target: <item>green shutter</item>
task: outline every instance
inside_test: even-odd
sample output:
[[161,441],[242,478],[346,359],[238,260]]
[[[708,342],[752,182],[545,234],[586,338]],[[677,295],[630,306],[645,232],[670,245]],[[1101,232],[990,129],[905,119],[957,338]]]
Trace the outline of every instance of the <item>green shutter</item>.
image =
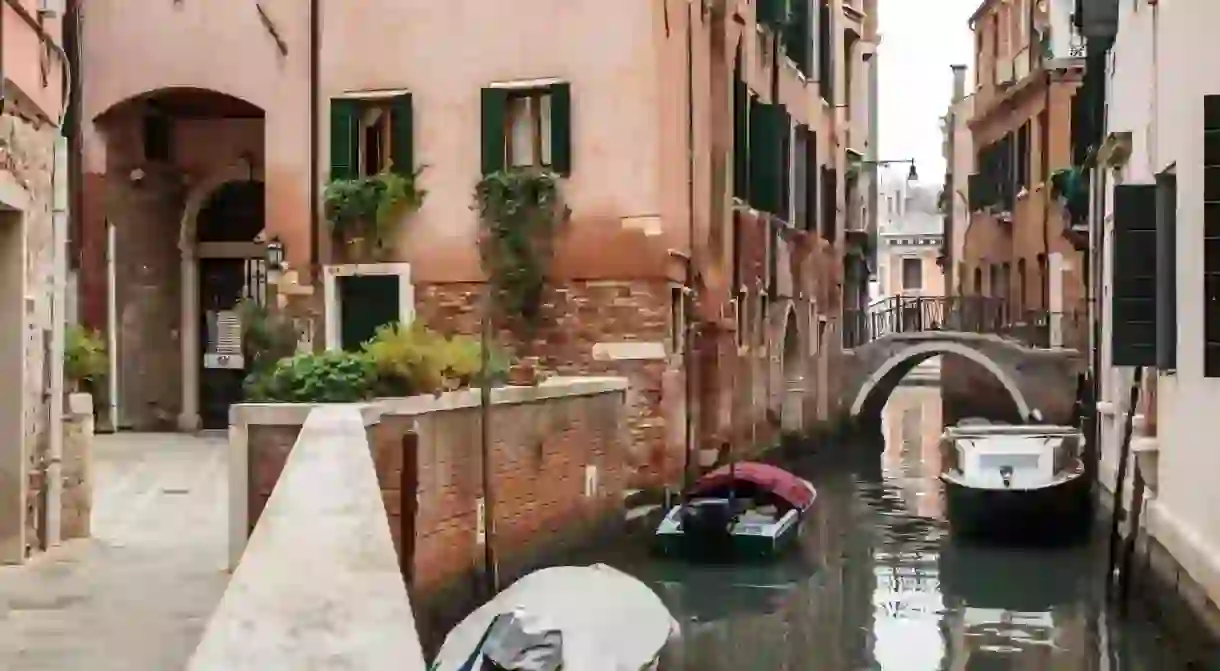
[[749,102],[749,94],[747,86],[740,78],[740,68],[734,80],[733,97],[734,147],[733,145],[734,195],[743,200],[748,200],[749,186],[749,156],[748,152],[749,132],[748,118]]
[[340,98],[330,100],[330,179],[352,179],[358,175],[358,129],[362,104],[360,100]]
[[481,164],[482,174],[487,175],[503,170],[505,166],[506,151],[505,133],[507,94],[504,89],[484,88],[481,93]]
[[413,175],[415,167],[414,148],[413,109],[411,93],[407,93],[395,97],[391,103],[391,147],[392,171],[400,175],[409,176]]
[[570,83],[558,83],[551,86],[551,159],[552,169],[561,176],[570,176],[572,159],[572,132]]
[[759,101],[757,97],[752,96],[749,101],[748,130],[749,147],[747,156],[748,164],[748,186],[747,201],[752,208],[763,209],[764,187],[765,172],[761,163],[764,153],[763,149],[764,129],[764,111],[765,105]]
[[783,26],[787,19],[787,0],[759,0],[757,7],[757,14],[756,18],[758,23],[769,26],[773,28],[779,28]]

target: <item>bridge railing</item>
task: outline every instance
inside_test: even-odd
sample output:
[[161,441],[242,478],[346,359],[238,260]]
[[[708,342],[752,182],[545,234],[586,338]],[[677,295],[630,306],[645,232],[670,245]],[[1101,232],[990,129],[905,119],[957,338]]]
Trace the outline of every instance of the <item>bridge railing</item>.
[[894,334],[934,331],[952,331],[1000,335],[1034,348],[1070,347],[1083,349],[1088,340],[1087,316],[1081,311],[1052,312],[1044,310],[1019,310],[1005,299],[985,296],[917,297],[895,296],[876,303],[863,310],[847,310],[844,315],[844,346],[851,348]]

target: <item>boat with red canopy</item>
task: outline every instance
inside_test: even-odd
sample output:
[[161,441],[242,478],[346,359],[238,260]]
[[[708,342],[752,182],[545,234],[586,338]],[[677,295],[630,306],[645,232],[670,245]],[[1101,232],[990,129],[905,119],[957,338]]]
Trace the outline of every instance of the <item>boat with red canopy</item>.
[[775,466],[752,462],[739,462],[722,467],[700,478],[686,493],[683,501],[668,512],[655,533],[658,548],[665,554],[696,556],[730,555],[763,558],[778,555],[799,537],[801,521],[814,505],[817,494],[811,483]]

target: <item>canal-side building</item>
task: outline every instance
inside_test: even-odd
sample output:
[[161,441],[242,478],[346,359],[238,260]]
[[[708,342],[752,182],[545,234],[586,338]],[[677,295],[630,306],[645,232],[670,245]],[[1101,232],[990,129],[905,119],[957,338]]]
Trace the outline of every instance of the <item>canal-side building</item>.
[[[864,248],[867,236],[849,239],[846,222],[868,222],[870,156],[874,146],[876,0],[602,3],[537,0],[505,6],[483,0],[350,3],[284,2],[136,3],[104,0],[91,4],[83,25],[84,216],[81,303],[84,320],[113,337],[116,377],[110,413],[119,428],[192,430],[224,427],[245,366],[235,346],[237,300],[267,300],[269,282],[277,307],[296,316],[303,348],[354,348],[382,322],[417,319],[446,332],[478,332],[483,278],[472,193],[484,176],[518,168],[543,168],[559,175],[559,192],[572,213],[556,243],[539,334],[529,340],[506,335],[506,344],[558,374],[620,373],[632,380],[628,400],[639,485],[674,484],[698,447],[714,448],[727,441],[760,444],[830,419],[848,243]],[[378,253],[358,258],[332,232],[321,205],[327,182],[387,171],[417,180],[423,204],[388,229]],[[269,241],[283,247],[285,267],[267,268]]]
[[23,0],[0,4],[0,316],[0,371],[9,382],[0,402],[0,512],[0,564],[22,562],[30,553],[60,541],[59,495],[63,488],[50,485],[57,470],[46,468],[62,445],[63,365],[67,225],[64,200],[56,198],[55,186],[66,179],[66,162],[61,129],[66,111],[65,71],[68,64],[62,41],[62,12],[45,10],[47,3]]
[[[1049,346],[1085,347],[1083,259],[1070,237],[1070,224],[1053,189],[1053,176],[1072,165],[1073,96],[1083,78],[1084,64],[1083,42],[1071,19],[1075,0],[1015,1],[986,0],[969,19],[975,40],[974,86],[970,96],[968,125],[973,158],[965,192],[970,217],[961,236],[961,251],[957,261],[958,295],[971,304],[970,315],[988,330],[1006,330]],[[941,367],[949,421],[970,415],[1013,418],[1010,399],[993,380],[959,359],[947,358]]]
[[945,283],[945,296],[961,295],[966,287],[967,265],[962,261],[966,234],[970,223],[969,178],[974,168],[974,153],[969,123],[973,115],[973,91],[967,89],[967,65],[952,65],[952,96],[948,110],[942,121],[943,151],[946,167],[945,181],[940,204],[945,223],[940,261]]
[[[1220,281],[1220,181],[1220,72],[1191,65],[1210,62],[1220,49],[1209,29],[1220,21],[1220,5],[1202,0],[1169,3],[1120,3],[1088,24],[1091,63],[1110,63],[1090,85],[1092,109],[1100,111],[1095,136],[1078,139],[1085,150],[1095,149],[1096,162],[1079,164],[1092,178],[1088,223],[1100,292],[1100,307],[1099,434],[1102,447],[1101,482],[1113,493],[1128,412],[1134,413],[1136,463],[1148,485],[1142,522],[1145,541],[1137,546],[1149,559],[1135,562],[1156,587],[1153,593],[1187,605],[1216,635],[1220,597],[1220,529],[1210,476],[1220,465],[1213,438],[1220,430]],[[1143,376],[1135,409],[1128,403],[1138,370]],[[1132,486],[1127,482],[1120,505],[1131,508]]]
[[893,179],[884,181],[882,191],[877,264],[878,286],[876,299],[881,300],[897,296],[944,296],[944,276],[937,261],[943,244],[943,220],[939,205],[940,189],[938,185],[912,183],[904,180]]
[[975,159],[968,186],[970,218],[959,263],[965,278],[962,294],[991,297],[1004,307],[1005,322],[1041,321],[1070,312],[1083,306],[1083,276],[1080,255],[1065,235],[1065,222],[1052,194],[1052,175],[1071,165],[1072,97],[1083,76],[1083,54],[1071,20],[1075,0],[1052,0],[1047,2],[990,0],[982,4],[970,19],[975,38],[975,83],[969,124]]

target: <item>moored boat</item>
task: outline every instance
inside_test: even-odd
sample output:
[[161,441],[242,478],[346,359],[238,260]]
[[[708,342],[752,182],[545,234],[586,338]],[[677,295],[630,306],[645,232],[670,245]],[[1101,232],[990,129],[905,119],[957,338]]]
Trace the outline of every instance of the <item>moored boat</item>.
[[1005,540],[1057,540],[1078,535],[1088,529],[1092,519],[1091,490],[1081,458],[1084,436],[1077,428],[1046,425],[977,425],[949,427],[941,438],[942,474],[950,529],[956,534]]
[[604,564],[588,566],[561,566],[542,569],[526,575],[469,616],[450,632],[428,671],[666,671],[661,657],[679,637],[679,626],[657,594],[636,578]]
[[655,535],[657,549],[666,554],[708,558],[768,558],[779,554],[794,543],[799,536],[801,521],[812,508],[816,498],[816,491],[811,483],[775,466],[751,462],[740,462],[717,469],[698,480],[684,495],[684,500],[669,511],[659,525]]

